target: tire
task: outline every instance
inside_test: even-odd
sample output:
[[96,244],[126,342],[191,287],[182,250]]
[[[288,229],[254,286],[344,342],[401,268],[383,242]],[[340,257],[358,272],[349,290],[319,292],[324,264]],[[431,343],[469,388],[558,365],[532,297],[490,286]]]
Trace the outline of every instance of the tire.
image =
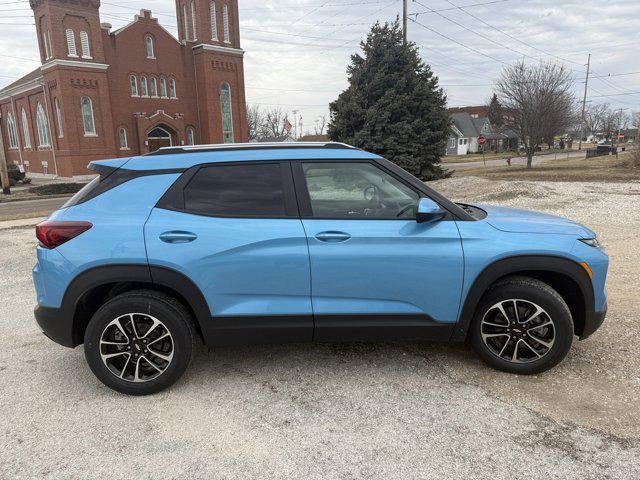
[[[174,298],[163,293],[150,290],[138,290],[119,295],[106,302],[93,316],[86,329],[84,337],[84,349],[87,362],[95,376],[105,385],[121,393],[132,395],[145,395],[157,393],[169,387],[181,377],[190,362],[195,340],[195,328],[191,316],[185,307]],[[131,326],[135,325],[135,335]]]
[[476,352],[485,363],[498,370],[511,373],[527,375],[540,373],[549,370],[562,361],[569,351],[573,340],[574,330],[573,322],[569,308],[561,296],[550,286],[538,280],[527,277],[510,277],[494,285],[484,296],[479,304],[470,329],[470,340]]

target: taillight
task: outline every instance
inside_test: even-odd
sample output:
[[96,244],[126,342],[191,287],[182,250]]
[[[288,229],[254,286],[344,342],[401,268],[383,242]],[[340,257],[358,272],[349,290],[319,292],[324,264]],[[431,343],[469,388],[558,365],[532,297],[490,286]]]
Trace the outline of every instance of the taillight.
[[45,221],[36,225],[36,234],[41,246],[48,249],[52,249],[61,245],[84,232],[92,227],[91,222],[77,221]]

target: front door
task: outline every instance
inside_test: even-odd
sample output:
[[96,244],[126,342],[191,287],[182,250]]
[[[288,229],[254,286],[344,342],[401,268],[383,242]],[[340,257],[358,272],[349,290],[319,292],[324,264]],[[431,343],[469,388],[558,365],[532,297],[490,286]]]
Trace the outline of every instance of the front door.
[[167,147],[171,146],[171,142],[170,138],[148,138],[148,148],[149,152],[153,152],[157,150],[162,147]]
[[147,146],[149,152],[153,152],[159,149],[159,148],[172,146],[172,140],[171,133],[164,128],[157,126],[148,133],[147,138]]
[[311,265],[312,301],[315,323],[314,340],[322,341],[399,339],[404,338],[448,338],[457,318],[463,279],[463,251],[455,221],[447,219],[432,223],[415,222],[416,207],[420,194],[374,162],[366,161],[311,161],[292,163],[295,169],[296,187],[308,241]]
[[169,206],[162,202],[153,211],[145,226],[145,240],[150,265],[176,270],[192,280],[204,295],[211,313],[211,320],[202,326],[207,344],[259,343],[294,341],[311,341],[313,332],[310,290],[309,259],[306,236],[298,214],[289,162],[239,162],[235,164],[215,164],[192,168],[177,181],[167,195],[173,199]]

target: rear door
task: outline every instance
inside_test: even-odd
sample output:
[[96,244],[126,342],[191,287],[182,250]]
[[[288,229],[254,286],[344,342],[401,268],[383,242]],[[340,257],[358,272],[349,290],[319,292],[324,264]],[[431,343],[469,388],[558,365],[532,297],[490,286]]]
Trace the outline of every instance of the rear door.
[[179,271],[193,281],[203,294],[211,311],[211,321],[202,327],[208,344],[255,343],[293,341],[308,341],[312,340],[313,324],[310,296],[310,269],[306,237],[298,212],[289,162],[238,162],[231,164],[215,164],[193,167],[178,180],[154,209],[145,227],[145,235],[149,264]]
[[448,339],[456,322],[463,280],[463,254],[459,231],[451,216],[433,223],[417,223],[415,219],[417,202],[422,194],[374,161],[320,161],[292,162],[303,223],[308,238],[311,263],[312,299],[315,322],[314,340],[376,340],[413,338]]

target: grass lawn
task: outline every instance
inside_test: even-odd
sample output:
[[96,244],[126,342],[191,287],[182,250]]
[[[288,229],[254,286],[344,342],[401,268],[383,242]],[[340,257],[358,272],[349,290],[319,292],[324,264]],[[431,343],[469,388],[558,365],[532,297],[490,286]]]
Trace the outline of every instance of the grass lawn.
[[627,165],[630,158],[629,152],[625,152],[617,156],[609,156],[595,157],[588,159],[578,158],[551,160],[541,165],[535,166],[531,169],[527,169],[524,165],[505,166],[467,169],[453,172],[455,177],[468,176],[474,176],[498,180],[563,181],[627,181],[640,180],[640,168],[633,168]]
[[0,222],[5,221],[18,220],[22,219],[41,218],[46,218],[51,214],[51,210],[45,210],[41,211],[25,212],[7,215],[0,215]]
[[[459,163],[480,162],[483,160],[481,152],[480,154],[455,155],[449,156],[443,156],[441,160],[443,164],[452,163]],[[485,160],[505,159],[509,157],[513,158],[524,157],[523,153],[512,151],[496,153],[488,152],[485,155]],[[535,153],[536,156],[541,155],[546,155],[558,153],[558,155],[565,154],[568,152],[578,151],[577,142],[575,142],[572,149],[556,150],[544,150]],[[595,144],[589,144],[583,143],[583,149],[592,148]]]

